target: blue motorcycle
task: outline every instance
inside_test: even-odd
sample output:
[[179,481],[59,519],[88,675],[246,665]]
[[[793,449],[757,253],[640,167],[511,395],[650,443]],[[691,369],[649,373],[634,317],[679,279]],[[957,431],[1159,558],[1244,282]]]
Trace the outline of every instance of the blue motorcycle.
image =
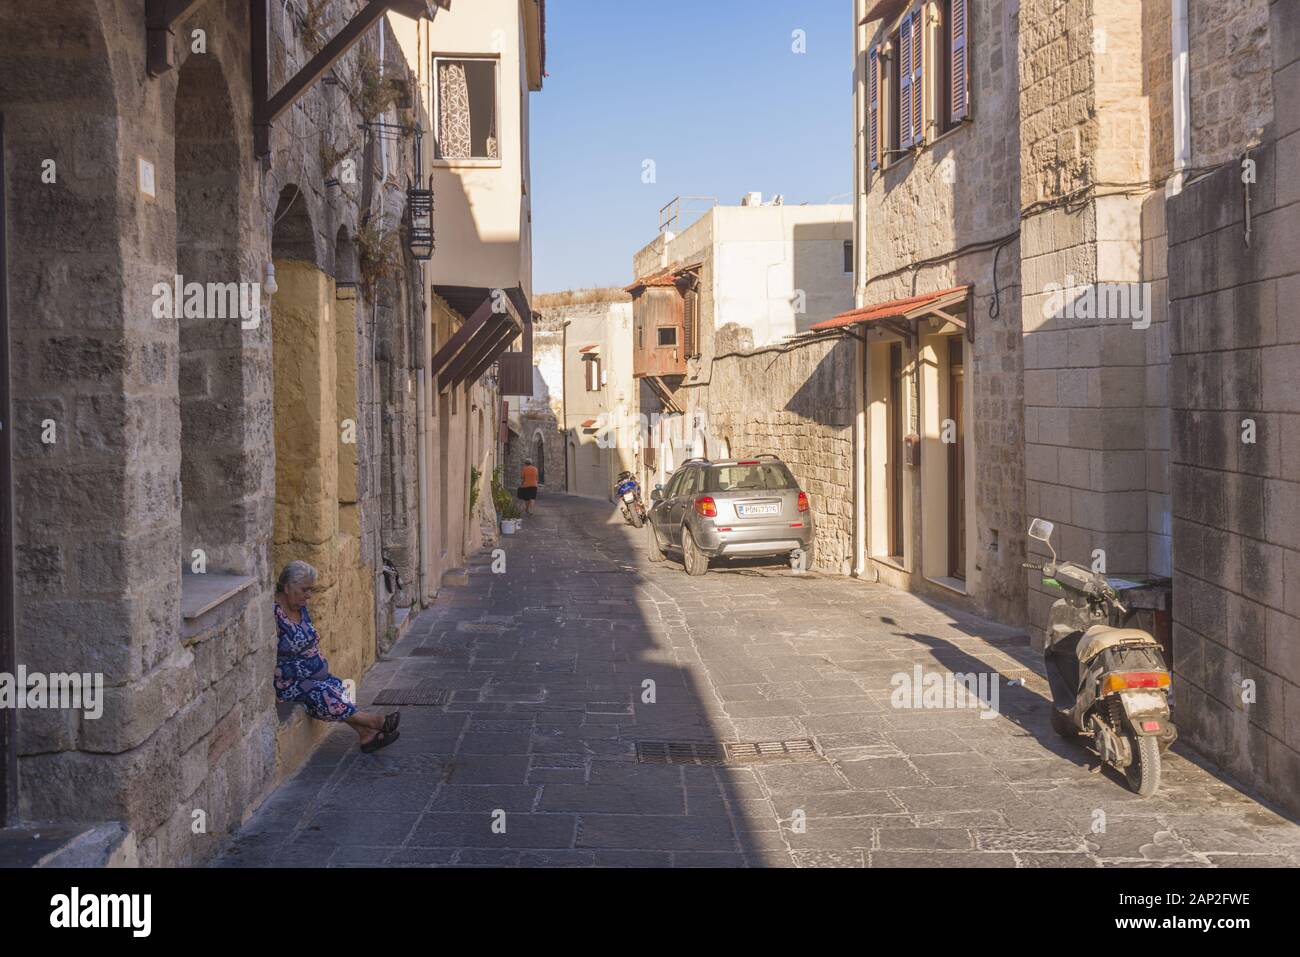
[[646,520],[647,514],[642,498],[640,485],[631,473],[626,471],[621,473],[615,491],[615,497],[621,508],[625,520],[635,528],[641,528]]

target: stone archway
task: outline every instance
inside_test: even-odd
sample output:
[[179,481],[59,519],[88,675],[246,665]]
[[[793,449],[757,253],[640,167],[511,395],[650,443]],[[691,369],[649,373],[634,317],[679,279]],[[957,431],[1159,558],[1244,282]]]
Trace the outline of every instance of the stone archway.
[[261,326],[260,276],[241,276],[240,189],[241,154],[235,132],[235,118],[220,60],[213,54],[189,57],[179,71],[174,111],[175,131],[176,288],[184,290],[183,302],[172,302],[179,354],[182,510],[181,515],[182,560],[193,571],[200,556],[207,572],[251,572],[255,564],[245,539],[248,527],[245,514],[258,485],[246,439],[245,411],[248,394],[243,357],[246,335]]
[[[13,360],[8,371],[14,420],[3,425],[12,436],[39,435],[47,418],[57,427],[55,444],[15,442],[12,488],[0,488],[0,498],[14,510],[13,547],[43,560],[16,563],[12,594],[0,594],[0,612],[18,622],[17,634],[0,627],[0,671],[56,669],[66,662],[103,675],[109,687],[101,727],[129,727],[136,695],[119,689],[138,673],[151,641],[166,641],[167,624],[145,637],[139,598],[127,599],[107,581],[130,561],[131,581],[141,594],[170,595],[178,568],[165,514],[142,515],[156,500],[130,491],[167,438],[155,424],[156,397],[122,396],[118,388],[136,329],[127,329],[149,310],[149,283],[126,281],[153,266],[142,255],[128,196],[123,198],[123,156],[118,89],[99,8],[95,0],[67,0],[58,4],[0,3],[0,114],[3,124],[4,223],[8,337]],[[78,752],[73,739],[51,751],[31,713],[0,707],[0,827],[25,820],[102,820],[134,797],[131,777],[114,754]],[[100,556],[75,573],[71,555]],[[56,620],[61,627],[22,627],[22,623]],[[79,608],[76,620],[60,618],[62,606]],[[101,529],[127,530],[110,542]],[[158,487],[171,482],[157,472]]]
[[344,431],[346,415],[340,416],[340,382],[345,393],[356,388],[355,324],[337,321],[336,282],[320,265],[315,226],[304,193],[293,183],[280,192],[274,218],[272,250],[278,290],[271,302],[274,376],[275,496],[274,569],[295,558],[311,563],[320,573],[311,609],[332,671],[342,678],[357,680],[374,658],[374,572],[363,560],[354,517],[339,506],[343,496],[356,496],[355,482],[349,491],[340,480],[340,451],[355,441],[359,428]]

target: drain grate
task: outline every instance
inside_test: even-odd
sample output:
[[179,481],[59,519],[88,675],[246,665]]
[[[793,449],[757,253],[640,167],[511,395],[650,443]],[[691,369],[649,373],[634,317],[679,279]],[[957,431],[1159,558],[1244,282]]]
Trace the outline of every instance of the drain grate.
[[810,739],[794,739],[792,740],[756,742],[703,742],[681,741],[672,742],[656,741],[637,742],[637,760],[641,763],[680,765],[690,764],[716,766],[771,761],[815,760],[822,757],[814,741]]
[[436,706],[446,704],[449,699],[450,692],[446,689],[430,687],[418,687],[414,688],[396,688],[383,690],[374,698],[373,705],[381,705]]
[[809,739],[795,739],[782,741],[760,742],[729,742],[724,745],[730,762],[741,763],[765,760],[781,760],[814,759],[821,756],[813,740]]
[[675,765],[691,764],[696,765],[722,765],[726,763],[725,753],[716,743],[706,742],[680,742],[642,741],[637,743],[637,760],[641,763]]

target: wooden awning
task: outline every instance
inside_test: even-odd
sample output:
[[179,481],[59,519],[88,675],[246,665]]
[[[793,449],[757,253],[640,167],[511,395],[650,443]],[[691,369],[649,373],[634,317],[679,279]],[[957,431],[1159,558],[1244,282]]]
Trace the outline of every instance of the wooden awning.
[[877,325],[899,333],[910,339],[913,334],[911,321],[929,316],[938,317],[965,329],[969,338],[973,333],[973,326],[964,318],[953,314],[956,308],[965,304],[973,287],[964,285],[925,294],[890,301],[846,312],[812,326],[811,331],[822,332],[862,325]]
[[[429,374],[437,377],[438,391],[441,392],[467,381],[472,382],[484,374],[506,351],[514,340],[528,328],[529,322],[524,317],[531,317],[526,299],[520,289],[506,290],[506,296],[499,296],[496,290],[478,288],[434,286],[434,291],[461,313],[469,317],[444,345],[433,358]],[[519,310],[519,300],[524,302],[524,311]]]
[[910,0],[877,0],[869,6],[865,15],[858,25],[864,25],[874,20],[891,19],[902,10]]

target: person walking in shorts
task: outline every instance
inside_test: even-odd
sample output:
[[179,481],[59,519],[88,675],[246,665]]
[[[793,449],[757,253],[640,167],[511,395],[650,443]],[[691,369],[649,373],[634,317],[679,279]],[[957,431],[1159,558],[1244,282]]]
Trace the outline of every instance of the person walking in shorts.
[[517,496],[525,505],[525,514],[532,515],[532,507],[538,496],[539,476],[538,470],[531,459],[526,459],[522,469],[521,484],[517,492]]

